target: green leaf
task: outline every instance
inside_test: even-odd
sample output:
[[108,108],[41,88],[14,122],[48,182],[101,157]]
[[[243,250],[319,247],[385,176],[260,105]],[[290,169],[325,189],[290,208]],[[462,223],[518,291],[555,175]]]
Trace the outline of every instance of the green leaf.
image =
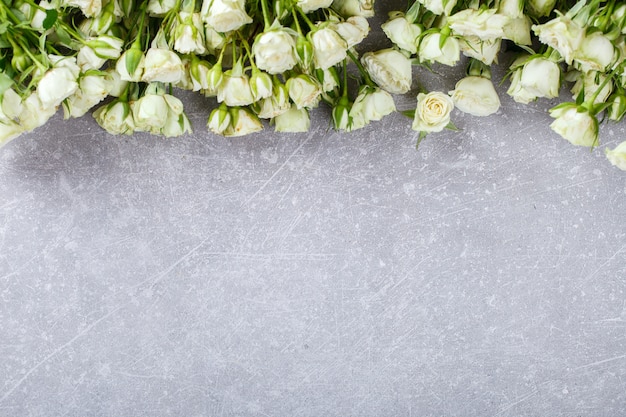
[[4,73],[0,73],[0,97],[7,90],[13,86],[13,81],[9,76]]
[[47,30],[53,27],[56,22],[58,18],[58,11],[55,9],[49,9],[47,10],[46,11],[46,17],[43,22],[43,27],[46,31]]
[[0,34],[2,34],[6,33],[10,25],[9,21],[5,21],[5,22],[0,23]]

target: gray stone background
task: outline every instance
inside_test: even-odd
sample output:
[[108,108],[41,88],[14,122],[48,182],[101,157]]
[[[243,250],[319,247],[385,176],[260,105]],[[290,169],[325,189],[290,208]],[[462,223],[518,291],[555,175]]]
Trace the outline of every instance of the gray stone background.
[[[17,416],[610,416],[626,416],[626,228],[626,175],[607,162],[602,151],[626,139],[625,123],[602,126],[602,146],[594,151],[574,147],[551,131],[546,110],[558,102],[545,100],[524,107],[506,96],[506,82],[499,90],[503,108],[496,115],[478,119],[455,111],[453,119],[462,131],[429,135],[416,152],[416,136],[405,117],[396,114],[351,135],[330,130],[327,109],[315,110],[310,134],[275,134],[270,130],[245,138],[225,139],[206,133],[204,125],[213,101],[183,94],[195,134],[167,140],[142,134],[116,138],[101,131],[91,117],[64,122],[59,114],[46,126],[0,149],[0,416]],[[461,68],[441,74],[415,69],[416,85],[447,91],[463,73]],[[414,96],[397,100],[402,110],[414,106]]]

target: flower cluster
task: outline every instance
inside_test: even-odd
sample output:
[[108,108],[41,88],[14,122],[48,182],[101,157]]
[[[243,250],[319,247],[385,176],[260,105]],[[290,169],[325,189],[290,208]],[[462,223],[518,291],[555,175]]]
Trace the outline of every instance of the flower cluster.
[[[491,81],[490,66],[498,61],[503,42],[520,52],[509,67],[510,86],[506,92],[517,102],[526,104],[540,98],[559,98],[563,83],[569,83],[573,101],[560,104],[549,110],[554,120],[550,127],[557,133],[575,145],[593,147],[599,144],[599,116],[620,122],[626,113],[626,4],[618,0],[564,1],[548,0],[417,0],[404,12],[391,12],[389,20],[381,26],[395,48],[381,53],[399,52],[409,61],[426,66],[436,64],[452,66],[457,65],[464,55],[469,60],[468,76],[460,80],[448,95],[439,92],[418,94],[415,113],[406,112],[414,117],[413,129],[421,132],[420,139],[427,133],[440,131],[446,126],[451,127],[450,112],[454,108],[476,116],[486,116],[496,113],[500,106],[500,100]],[[613,164],[622,168],[626,165],[624,146],[620,145],[613,151],[607,151],[607,156]],[[409,66],[400,78],[405,81],[404,91],[408,91],[412,77]]]
[[[374,15],[374,0],[0,0],[0,146],[23,133],[41,126],[61,107],[66,118],[83,116],[92,109],[95,120],[110,134],[148,133],[172,137],[191,132],[191,124],[175,91],[192,90],[214,100],[206,126],[212,133],[232,137],[258,132],[268,124],[279,132],[305,132],[311,127],[310,110],[324,103],[330,107],[334,129],[349,131],[359,129],[396,111],[393,94],[408,94],[414,90],[414,66],[467,65],[467,75],[456,82],[453,91],[417,91],[415,108],[403,112],[413,120],[411,127],[419,133],[418,144],[427,134],[453,127],[453,109],[476,116],[489,116],[499,112],[500,100],[491,77],[491,66],[502,60],[502,47],[519,52],[508,66],[508,94],[519,103],[560,97],[564,84],[571,90],[572,100],[551,108],[552,129],[571,143],[592,148],[599,145],[599,123],[604,120],[619,122],[626,113],[626,3],[618,0],[413,0],[405,11],[392,11],[381,29],[393,45],[377,51],[357,51],[371,30],[368,18]],[[626,144],[605,152],[609,161],[622,169],[626,168]]]

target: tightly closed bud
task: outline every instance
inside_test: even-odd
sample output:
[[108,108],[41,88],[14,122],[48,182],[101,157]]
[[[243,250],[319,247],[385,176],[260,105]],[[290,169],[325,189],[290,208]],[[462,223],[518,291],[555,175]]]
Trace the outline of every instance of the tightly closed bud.
[[617,122],[621,121],[626,113],[626,96],[623,91],[614,94],[608,99],[611,104],[608,109],[608,115],[609,119]]
[[222,135],[230,125],[231,121],[231,116],[228,108],[223,102],[220,106],[212,111],[209,117],[207,125],[210,131],[217,134]]
[[309,69],[313,61],[314,51],[312,43],[304,36],[299,36],[296,41],[296,51],[298,59],[300,64],[304,69]]

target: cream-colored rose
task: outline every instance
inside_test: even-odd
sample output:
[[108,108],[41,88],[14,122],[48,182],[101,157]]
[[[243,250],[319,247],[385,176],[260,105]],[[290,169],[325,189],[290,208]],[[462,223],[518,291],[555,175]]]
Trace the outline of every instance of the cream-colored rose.
[[455,6],[458,0],[418,0],[424,7],[436,15],[440,15],[444,14],[448,17]]
[[273,83],[273,92],[272,96],[264,99],[255,104],[254,108],[259,118],[266,119],[270,119],[286,112],[291,108],[291,104],[289,100],[289,95],[287,87],[283,83]]
[[63,102],[64,116],[65,120],[71,117],[80,117],[87,113],[90,109],[108,96],[108,85],[106,79],[106,75],[99,73],[87,74],[79,78],[79,87],[74,94],[70,96]]
[[176,7],[178,1],[174,0],[149,0],[148,4],[147,11],[151,16],[160,17],[165,15]]
[[368,18],[374,16],[374,0],[334,0],[332,7],[345,17],[356,16],[360,16]]
[[141,81],[143,75],[145,63],[145,56],[141,50],[132,47],[125,51],[116,62],[116,70],[120,75],[121,80],[125,81],[136,82]]
[[397,50],[391,49],[385,49],[374,52],[369,52],[364,54],[361,59],[363,65],[374,82],[387,91],[393,94],[402,94],[406,93],[410,90],[412,81],[412,66],[410,60]]
[[589,101],[596,93],[602,85],[602,89],[598,92],[594,102],[596,104],[605,102],[612,92],[613,90],[613,82],[610,80],[605,83],[607,76],[601,72],[590,71],[586,73],[577,73],[575,82],[571,90],[574,100],[578,97],[579,93],[584,89],[584,101]]
[[524,0],[501,0],[498,5],[498,13],[505,15],[513,19],[520,18],[524,16]]
[[559,92],[561,73],[559,65],[555,62],[547,58],[541,57],[535,57],[528,60],[523,66],[521,72],[520,84],[523,89],[535,97],[554,98],[559,96]]
[[531,37],[531,21],[527,16],[523,16],[519,18],[511,18],[508,23],[504,25],[503,30],[504,35],[502,39],[508,39],[519,45],[531,45],[532,42]]
[[321,92],[322,93],[320,84],[315,78],[305,74],[301,74],[297,76],[289,78],[286,83],[289,96],[298,109],[307,108],[314,108],[319,104]]
[[207,122],[207,126],[211,132],[216,134],[223,135],[226,130],[230,126],[232,119],[231,113],[228,108],[225,104],[221,104],[218,108],[216,108],[211,112]]
[[276,132],[293,133],[298,133],[307,132],[310,128],[311,123],[308,110],[305,108],[298,109],[295,105],[288,110],[275,117],[273,120]]
[[99,125],[109,133],[114,135],[125,134],[131,135],[134,132],[135,126],[130,105],[124,101],[114,101],[106,105],[99,107],[93,114],[93,116]]
[[498,14],[496,9],[480,9],[463,9],[448,18],[448,24],[452,29],[455,34],[462,36],[474,36],[484,40],[500,38],[504,37],[504,27],[511,19],[507,16]]
[[626,171],[626,141],[621,143],[617,147],[612,150],[608,149],[609,148],[605,149],[605,153],[607,158],[611,164],[617,167],[622,170]]
[[441,43],[441,34],[438,32],[433,32],[423,36],[419,44],[418,56],[421,62],[437,62],[445,65],[452,66],[456,65],[460,59],[460,43],[455,37],[447,37],[442,48]]
[[597,119],[586,111],[580,111],[574,103],[569,103],[556,107],[550,110],[550,117],[556,118],[549,127],[554,131],[574,145],[590,147],[598,144],[598,123]]
[[471,114],[475,116],[487,116],[497,112],[500,107],[500,101],[493,85],[492,81],[486,78],[478,76],[467,76],[456,83],[455,90],[449,92],[453,100],[456,107],[463,112]]
[[344,21],[332,25],[332,27],[346,42],[349,49],[360,43],[366,38],[370,30],[369,24],[366,18],[359,16],[353,16]]
[[164,125],[167,119],[169,112],[168,104],[162,94],[146,94],[131,104],[131,109],[136,128],[142,131],[149,131],[160,130]]
[[389,93],[382,89],[365,86],[360,91],[349,112],[349,116],[352,120],[351,130],[355,130],[364,127],[372,121],[376,121],[380,120],[385,116],[390,114],[396,110],[395,104],[393,98]]
[[229,137],[239,137],[261,131],[263,129],[263,125],[259,118],[246,108],[240,107],[230,108],[231,118],[231,122],[230,124],[223,133],[224,136]]
[[46,72],[37,85],[37,94],[42,105],[49,108],[55,108],[60,105],[63,100],[73,94],[78,88],[77,79],[80,71],[75,58],[63,58],[59,59],[53,58],[56,62],[54,62],[54,67]]
[[310,39],[313,46],[314,56],[314,64],[316,69],[326,69],[337,64],[345,59],[347,56],[348,43],[337,32],[329,27],[325,27],[314,31],[310,33]]
[[553,10],[555,6],[557,0],[526,0],[526,7],[530,12],[530,13],[536,17],[548,16]]
[[615,48],[612,41],[605,35],[601,32],[594,32],[589,35],[584,35],[580,44],[579,48],[575,49],[573,53],[573,59],[576,67],[584,72],[595,71],[604,71],[613,64],[617,56]]
[[553,130],[574,145],[590,147],[598,144],[598,124],[597,119],[585,111],[578,111],[576,108],[571,107],[564,109],[550,112],[551,116],[557,119],[550,125]]
[[292,35],[283,29],[278,29],[265,32],[256,39],[252,47],[252,51],[257,67],[271,74],[281,74],[288,70],[292,69],[297,63],[295,53],[295,41]]
[[245,0],[203,0],[201,14],[204,22],[217,31],[222,33],[236,30],[247,24],[252,23],[252,18],[246,13],[245,6]]
[[529,92],[522,87],[521,83],[522,67],[513,70],[510,80],[511,80],[511,84],[507,92],[516,102],[520,103],[527,104],[536,99],[538,97],[533,94]]
[[418,38],[421,33],[421,28],[416,24],[409,22],[403,14],[393,16],[394,17],[381,25],[382,30],[391,41],[400,48],[414,54],[417,52],[417,48]]
[[414,119],[412,126],[413,130],[426,133],[442,131],[450,122],[450,116],[451,112],[454,108],[454,102],[449,96],[441,92],[431,92],[427,94],[421,93],[417,95],[417,106]]
[[80,8],[83,14],[88,17],[93,17],[97,16],[101,13],[102,9],[102,0],[67,0],[65,3],[70,6],[72,6]]
[[321,8],[326,8],[330,7],[334,0],[297,0],[297,6],[305,13],[309,13],[313,11],[317,10]]
[[497,56],[501,48],[501,38],[485,40],[484,41],[477,37],[473,36],[462,37],[459,43],[461,50],[465,56],[476,59],[488,65],[497,62]]
[[56,112],[57,108],[55,107],[47,106],[42,103],[37,93],[35,91],[23,100],[23,109],[19,117],[19,125],[26,131],[30,131],[46,123]]
[[201,17],[199,13],[191,13],[182,11],[178,14],[177,19],[178,24],[175,27],[173,31],[174,44],[173,49],[182,54],[195,54],[202,55],[206,53],[205,40],[205,29]]
[[574,56],[574,52],[579,49],[583,38],[584,30],[580,25],[567,16],[561,15],[557,11],[557,17],[541,25],[534,25],[531,27],[541,42],[555,49],[565,60],[569,64],[571,64]]
[[180,57],[174,52],[168,49],[151,47],[146,54],[144,64],[144,69],[142,77],[142,82],[150,82],[177,83],[184,77],[184,68]]
[[225,72],[223,80],[217,89],[217,102],[224,103],[229,106],[246,106],[255,102],[250,83],[249,77],[245,74],[241,73],[241,74],[234,73],[230,70]]

